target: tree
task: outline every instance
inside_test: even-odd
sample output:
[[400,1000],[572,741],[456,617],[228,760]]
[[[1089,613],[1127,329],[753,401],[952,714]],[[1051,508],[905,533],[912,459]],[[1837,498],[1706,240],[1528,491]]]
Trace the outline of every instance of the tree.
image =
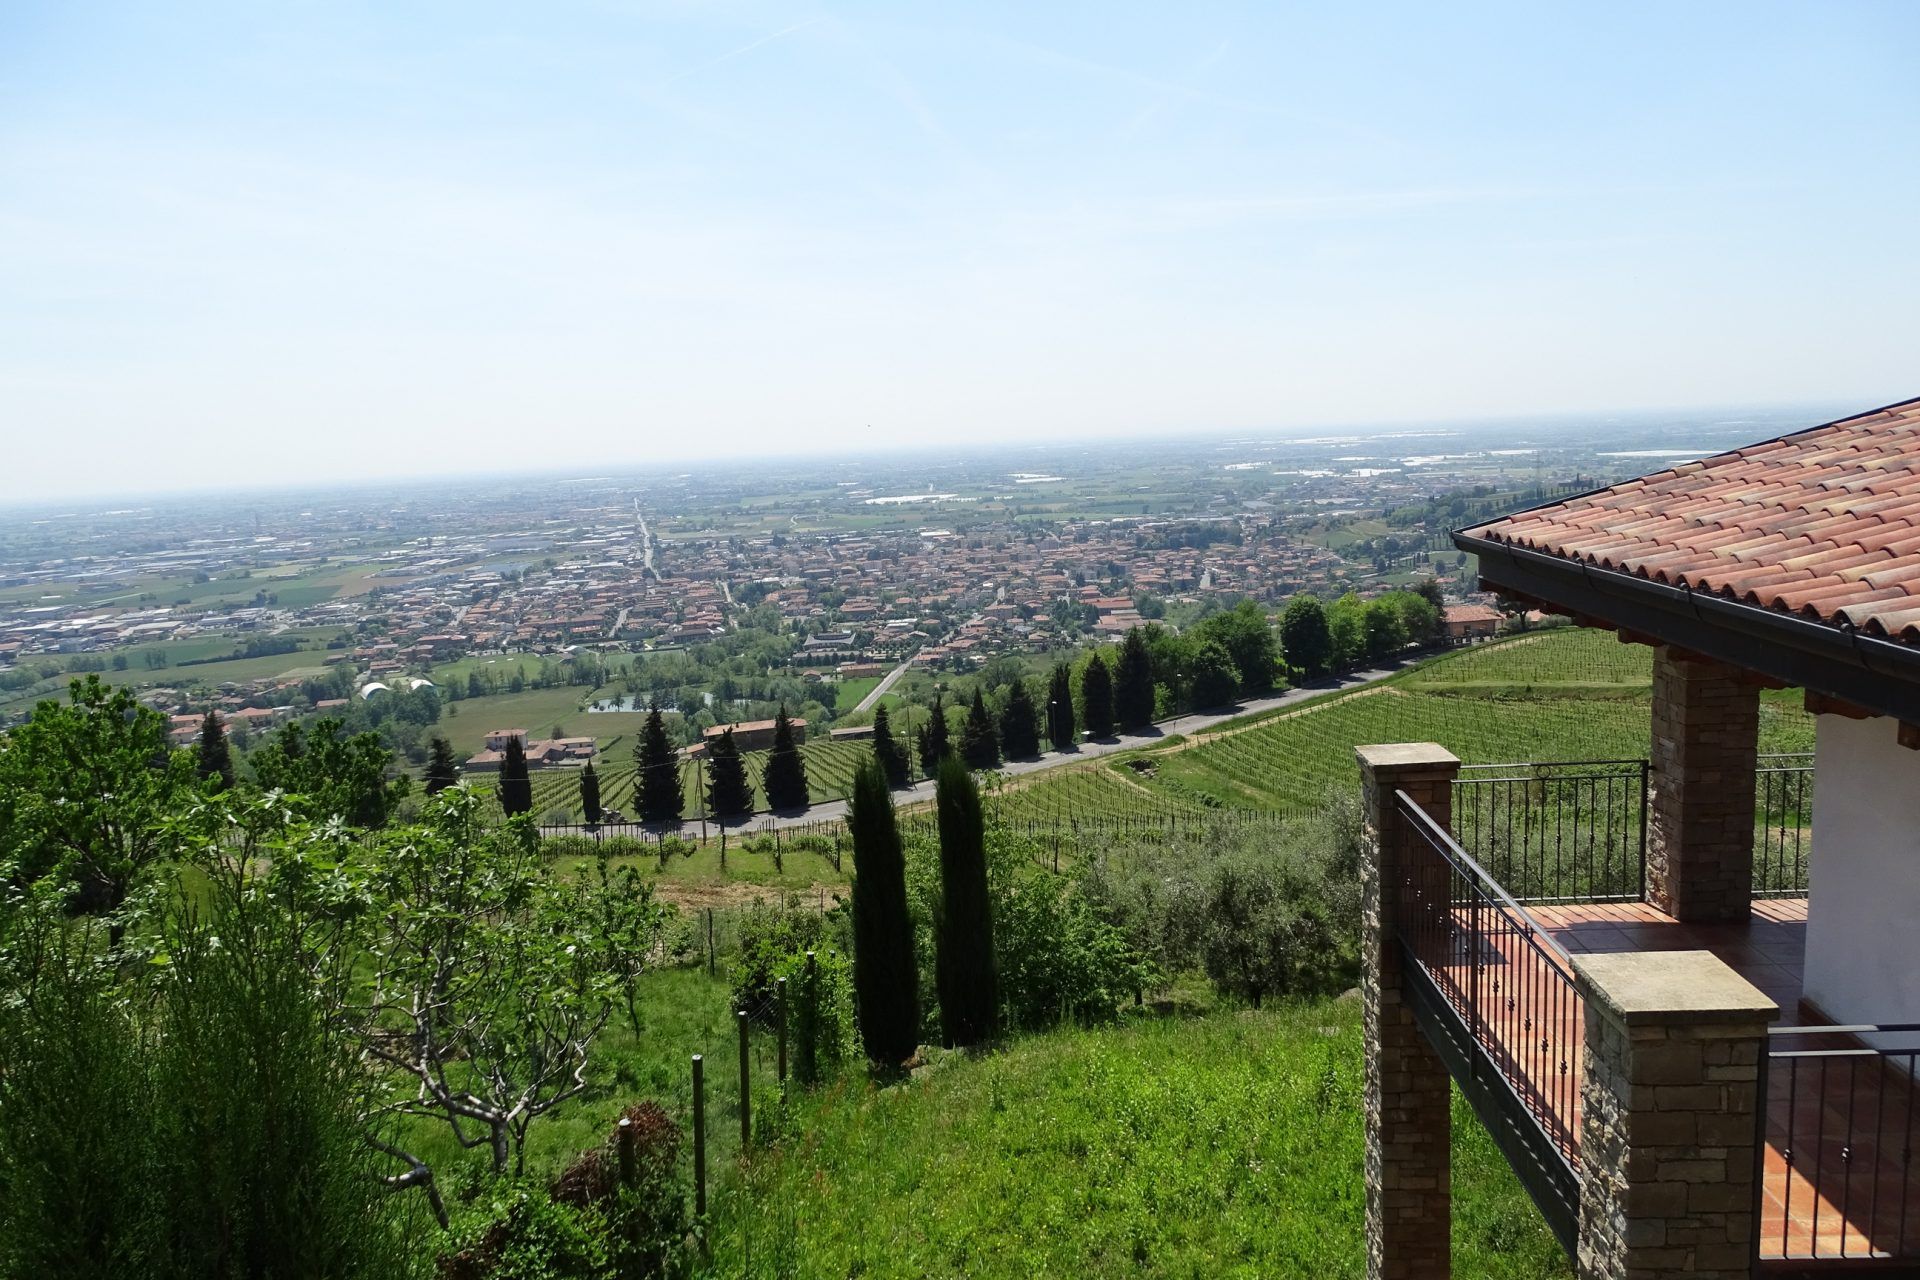
[[[0,739],[0,859],[12,860],[14,875],[25,882],[51,875],[70,892],[69,906],[88,915],[112,915],[144,872],[167,852],[167,820],[196,787],[192,754],[169,748],[165,718],[123,690],[109,690],[95,675],[69,685],[69,702],[42,701],[25,721]],[[117,920],[110,929],[110,940],[117,945],[122,926]]]
[[1319,600],[1313,596],[1302,594],[1294,597],[1289,603],[1281,620],[1281,649],[1285,660],[1293,670],[1309,678],[1326,675],[1333,668],[1334,646],[1326,611]]
[[352,825],[371,829],[385,826],[408,791],[411,780],[395,771],[391,754],[378,733],[368,732],[343,738],[341,721],[329,718],[316,722],[310,734],[303,734],[299,723],[288,725],[249,757],[257,780],[263,788],[284,792],[305,815],[317,819],[335,816]]
[[599,779],[593,763],[589,762],[583,771],[580,781],[580,799],[585,823],[590,826],[597,826],[600,822],[602,812]]
[[774,741],[763,768],[763,787],[769,809],[777,811],[801,810],[809,806],[809,792],[804,761],[796,744],[792,725],[783,702],[775,718]]
[[1378,662],[1390,658],[1406,647],[1408,638],[1401,611],[1396,601],[1389,597],[1382,597],[1367,603],[1363,615],[1366,654],[1370,658]]
[[1098,739],[1112,736],[1114,729],[1114,708],[1111,670],[1102,654],[1094,653],[1090,658],[1082,678],[1082,716],[1088,738]]
[[1336,670],[1352,670],[1367,654],[1366,606],[1355,593],[1350,592],[1337,599],[1327,610],[1327,621],[1333,648],[1333,665]]
[[936,788],[940,848],[941,898],[935,921],[935,976],[945,1038],[951,1046],[964,1047],[981,1043],[993,1035],[998,1007],[991,902],[987,879],[983,812],[977,787],[963,762],[950,756],[941,762]]
[[884,705],[876,710],[873,726],[872,753],[890,787],[903,787],[908,784],[909,772],[907,756],[902,746],[893,736],[888,710]]
[[927,777],[935,777],[940,763],[951,750],[949,729],[942,694],[937,692],[927,724],[922,729],[919,743],[922,769]]
[[203,783],[218,779],[219,789],[228,790],[234,786],[235,772],[230,748],[222,722],[216,712],[209,710],[202,722],[200,734],[197,765],[199,776]]
[[[1194,630],[1198,639],[1217,641],[1226,651],[1238,673],[1239,692],[1255,698],[1271,691],[1279,664],[1279,647],[1265,611],[1252,601],[1242,601],[1233,608],[1208,617]],[[1196,705],[1215,705],[1200,700],[1196,691]]]
[[457,784],[460,776],[460,769],[450,744],[444,737],[434,736],[430,744],[430,759],[425,776],[425,792],[429,795],[435,795]]
[[1139,627],[1129,629],[1122,644],[1114,682],[1114,714],[1119,727],[1124,732],[1141,732],[1152,723],[1155,703],[1155,694],[1151,660],[1145,637]]
[[642,822],[677,825],[681,821],[685,800],[680,774],[679,758],[668,738],[660,706],[656,700],[651,706],[636,751],[636,769],[637,777],[635,803]]
[[985,705],[982,692],[976,686],[973,701],[962,729],[960,756],[970,768],[983,770],[997,769],[1001,762],[1001,744],[992,718]]
[[531,783],[524,748],[518,736],[512,736],[506,743],[500,768],[498,792],[502,808],[509,817],[522,815],[532,811]]
[[1035,707],[1025,681],[1020,679],[1011,686],[1001,721],[1001,747],[1008,759],[1027,759],[1037,756],[1040,750]]
[[1077,745],[1077,736],[1070,667],[1064,660],[1055,664],[1050,677],[1048,703],[1046,714],[1047,737],[1054,750],[1061,752],[1073,750]]
[[1193,706],[1198,710],[1224,706],[1232,703],[1241,685],[1239,674],[1225,646],[1216,639],[1206,639],[1195,646],[1188,657]]
[[[665,914],[637,869],[577,868],[569,875],[540,852],[537,834],[524,824],[488,827],[478,797],[457,787],[430,801],[421,825],[374,839],[355,852],[367,871],[360,931],[325,955],[337,1016],[350,1025],[364,1053],[390,1069],[394,1084],[378,1111],[443,1120],[461,1147],[487,1149],[494,1174],[522,1171],[529,1126],[587,1088],[587,1064],[597,1036],[622,1002],[633,1011],[634,985],[656,947]],[[290,862],[289,893],[333,887]],[[399,1147],[396,1140],[379,1148],[417,1173],[425,1162]]]
[[744,761],[735,742],[733,731],[730,727],[709,742],[707,750],[707,767],[708,775],[707,798],[709,811],[717,818],[741,817],[751,813],[753,808],[752,792],[746,774]]
[[855,772],[848,814],[854,866],[851,909],[854,947],[853,976],[858,1021],[868,1057],[875,1063],[896,1067],[911,1059],[917,1046],[920,1016],[913,922],[909,911],[902,843],[884,769],[877,760],[863,762]]

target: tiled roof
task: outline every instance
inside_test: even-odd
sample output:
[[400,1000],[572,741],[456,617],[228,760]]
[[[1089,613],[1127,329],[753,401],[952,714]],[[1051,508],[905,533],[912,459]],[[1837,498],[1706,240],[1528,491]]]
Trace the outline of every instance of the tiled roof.
[[1821,621],[1909,642],[1920,642],[1920,400],[1912,400],[1642,477],[1604,490],[1529,510],[1463,532],[1467,536],[1530,549]]

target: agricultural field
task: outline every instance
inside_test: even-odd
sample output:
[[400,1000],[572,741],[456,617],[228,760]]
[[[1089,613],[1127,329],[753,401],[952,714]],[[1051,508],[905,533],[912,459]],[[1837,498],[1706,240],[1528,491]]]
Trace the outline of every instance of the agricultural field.
[[[1650,652],[1587,629],[1564,629],[1468,649],[1430,661],[1372,687],[1329,697],[1283,712],[1228,724],[1215,732],[1105,760],[1093,769],[1050,773],[1012,789],[1002,801],[1023,815],[1082,816],[1179,805],[1297,811],[1316,807],[1329,789],[1356,786],[1353,747],[1366,743],[1437,740],[1469,763],[1641,758],[1649,751]],[[1761,751],[1810,751],[1814,729],[1794,690],[1761,695]]]
[[550,737],[556,728],[563,728],[568,736],[591,736],[597,738],[600,752],[631,753],[632,738],[645,724],[646,712],[587,712],[582,705],[598,695],[583,686],[558,686],[443,703],[442,716],[434,731],[447,739],[460,759],[482,750],[486,733],[494,729],[521,728],[537,739]]
[[[810,794],[814,803],[843,799],[849,794],[854,770],[871,755],[870,742],[820,740],[803,744],[801,750],[807,771]],[[632,742],[645,718],[644,713],[598,713],[591,717],[590,726],[609,719],[632,720],[636,723],[615,742],[602,737],[596,762],[603,806],[633,814],[636,767],[632,757]],[[579,768],[536,770],[531,775],[534,815],[543,822],[582,822],[579,800]],[[691,764],[683,764],[681,770],[688,817],[697,817],[702,801],[699,791],[703,774]],[[744,753],[747,776],[753,788],[756,811],[765,808],[765,798],[760,783],[767,752],[759,751]]]

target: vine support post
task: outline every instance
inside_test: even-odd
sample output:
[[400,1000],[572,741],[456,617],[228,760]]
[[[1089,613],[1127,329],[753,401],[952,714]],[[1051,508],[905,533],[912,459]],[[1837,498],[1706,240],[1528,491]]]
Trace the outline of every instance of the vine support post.
[[620,1179],[623,1186],[632,1187],[636,1181],[634,1138],[633,1123],[630,1117],[622,1116],[617,1125],[617,1145]]
[[696,1215],[704,1219],[707,1209],[706,1184],[706,1158],[703,1055],[694,1053],[692,1060],[694,1155]]

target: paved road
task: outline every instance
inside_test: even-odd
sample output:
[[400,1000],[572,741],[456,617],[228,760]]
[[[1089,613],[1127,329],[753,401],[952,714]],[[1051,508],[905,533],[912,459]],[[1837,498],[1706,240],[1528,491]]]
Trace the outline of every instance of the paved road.
[[854,713],[865,712],[898,681],[911,667],[915,655],[909,654],[907,658],[885,676],[880,681],[854,708]]
[[[1332,691],[1349,690],[1372,684],[1400,671],[1401,663],[1288,690],[1273,697],[1251,700],[1225,710],[1195,713],[1160,722],[1147,733],[1083,742],[1076,752],[1048,752],[1035,759],[1006,762],[1001,772],[1012,775],[1025,775],[1145,746],[1174,735],[1195,735],[1239,717],[1279,709]],[[759,814],[742,823],[730,824],[729,829],[743,834],[788,828],[846,817],[847,803],[842,800],[819,802],[803,812],[787,814]],[[893,793],[896,805],[904,806],[934,799],[934,782],[925,780]],[[682,824],[681,833],[698,837],[703,825],[696,819]],[[577,828],[541,828],[546,835],[577,831]],[[718,824],[707,824],[710,832],[718,829]]]

